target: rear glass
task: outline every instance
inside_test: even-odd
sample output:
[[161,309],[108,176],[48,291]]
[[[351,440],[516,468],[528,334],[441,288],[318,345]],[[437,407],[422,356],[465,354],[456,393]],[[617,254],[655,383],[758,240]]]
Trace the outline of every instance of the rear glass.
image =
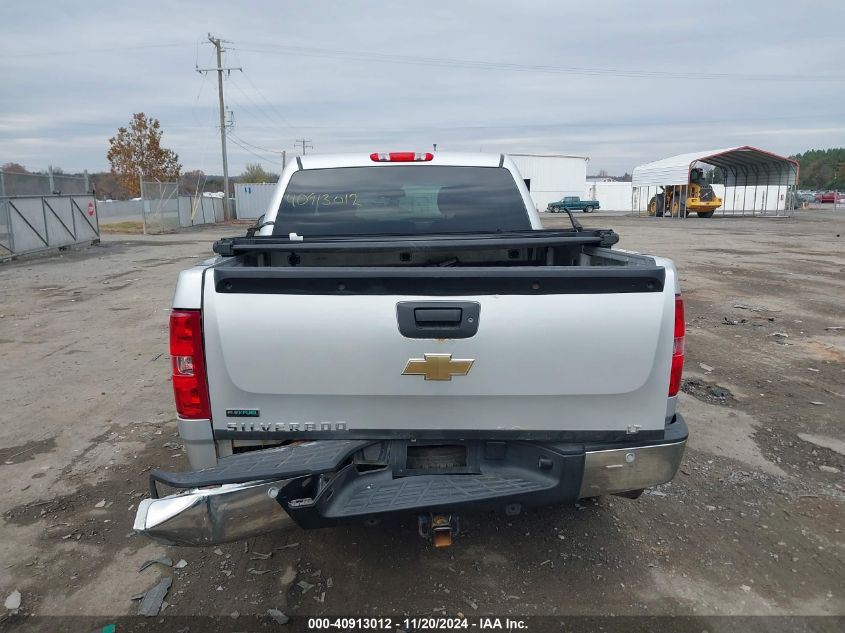
[[405,165],[302,170],[294,173],[284,194],[274,226],[273,235],[299,234],[308,235],[423,234],[427,233],[526,230],[531,228],[524,204],[512,174],[504,168]]

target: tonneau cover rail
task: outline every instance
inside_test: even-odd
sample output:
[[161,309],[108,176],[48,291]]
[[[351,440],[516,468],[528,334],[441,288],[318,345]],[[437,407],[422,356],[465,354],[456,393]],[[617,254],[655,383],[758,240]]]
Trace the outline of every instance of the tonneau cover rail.
[[290,239],[284,236],[267,236],[223,238],[214,243],[213,250],[220,255],[227,257],[243,254],[276,251],[292,252],[315,251],[329,252],[348,251],[387,251],[402,248],[414,250],[449,250],[458,247],[465,249],[572,246],[579,245],[610,247],[619,241],[619,236],[612,230],[601,229],[580,231],[564,230],[532,230],[485,233],[462,233],[419,235],[360,235],[338,236],[306,236],[301,239]]
[[281,268],[228,266],[218,266],[212,269],[217,293],[332,295],[425,295],[434,296],[504,294],[524,294],[528,295],[662,292],[665,280],[665,269],[657,266],[643,267],[606,266],[588,269],[577,267],[508,267],[504,268],[476,267],[445,268],[437,267],[289,267]]

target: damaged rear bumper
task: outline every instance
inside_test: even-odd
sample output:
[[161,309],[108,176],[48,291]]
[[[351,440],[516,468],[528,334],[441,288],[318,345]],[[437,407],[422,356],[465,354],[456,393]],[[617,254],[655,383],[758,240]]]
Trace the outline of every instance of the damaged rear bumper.
[[[153,498],[140,502],[133,529],[165,543],[202,546],[233,541],[297,525],[312,528],[369,520],[398,512],[461,512],[489,509],[504,509],[510,513],[524,506],[554,505],[605,494],[633,493],[671,480],[680,466],[687,439],[687,426],[679,414],[667,426],[662,440],[606,444],[543,443],[516,441],[474,440],[447,442],[465,447],[466,461],[435,472],[410,468],[407,448],[418,443],[359,440],[324,440],[250,452],[219,460],[218,466],[185,473],[152,472],[151,479]],[[158,485],[163,484],[182,491],[158,499]]]
[[174,545],[205,546],[239,540],[283,529],[295,525],[289,515],[283,511],[276,500],[279,489],[289,482],[283,481],[253,482],[238,484],[225,484],[218,487],[189,490],[162,498],[144,499],[139,505],[134,522],[133,529],[161,542]]

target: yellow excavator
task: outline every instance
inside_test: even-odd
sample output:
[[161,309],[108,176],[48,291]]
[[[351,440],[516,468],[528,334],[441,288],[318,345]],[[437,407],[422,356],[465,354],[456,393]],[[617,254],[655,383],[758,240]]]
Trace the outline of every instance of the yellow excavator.
[[705,181],[703,168],[692,168],[690,172],[688,185],[673,185],[661,187],[661,191],[650,199],[648,205],[648,215],[660,217],[666,215],[686,217],[690,213],[697,213],[698,217],[709,218],[713,216],[716,209],[722,205],[722,199],[716,196],[712,186]]

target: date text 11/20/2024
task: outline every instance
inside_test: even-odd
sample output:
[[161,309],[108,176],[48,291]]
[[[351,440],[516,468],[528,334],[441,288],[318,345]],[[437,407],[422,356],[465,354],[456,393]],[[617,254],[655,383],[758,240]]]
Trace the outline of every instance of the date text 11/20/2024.
[[491,617],[483,617],[472,619],[461,617],[404,617],[400,618],[356,617],[342,617],[338,618],[308,618],[307,627],[309,631],[330,630],[393,630],[397,628],[416,631],[421,630],[485,630],[524,631],[528,628],[525,620],[519,619]]

